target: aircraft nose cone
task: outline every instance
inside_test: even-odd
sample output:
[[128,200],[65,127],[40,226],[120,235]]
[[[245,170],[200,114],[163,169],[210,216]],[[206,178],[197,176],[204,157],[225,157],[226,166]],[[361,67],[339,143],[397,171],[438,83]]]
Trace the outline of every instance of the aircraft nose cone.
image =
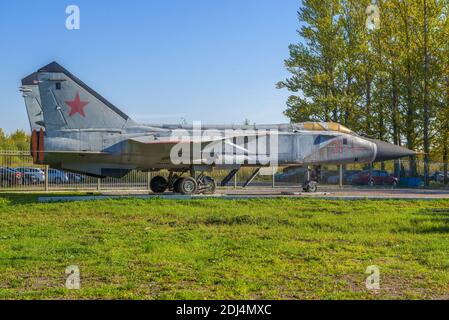
[[409,156],[413,156],[416,155],[416,152],[400,146],[395,145],[378,140],[370,140],[377,145],[377,152],[375,162],[379,162],[398,159]]

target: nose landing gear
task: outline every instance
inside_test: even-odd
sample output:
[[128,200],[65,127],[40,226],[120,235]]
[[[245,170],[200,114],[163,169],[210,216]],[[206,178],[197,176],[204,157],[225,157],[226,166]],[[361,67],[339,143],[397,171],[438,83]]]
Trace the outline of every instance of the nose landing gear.
[[303,185],[303,191],[309,193],[313,193],[317,192],[318,188],[318,183],[314,181],[306,181]]
[[307,193],[316,193],[318,190],[318,181],[320,180],[321,174],[321,166],[317,166],[312,169],[308,166],[307,171],[306,180],[302,186],[303,191]]

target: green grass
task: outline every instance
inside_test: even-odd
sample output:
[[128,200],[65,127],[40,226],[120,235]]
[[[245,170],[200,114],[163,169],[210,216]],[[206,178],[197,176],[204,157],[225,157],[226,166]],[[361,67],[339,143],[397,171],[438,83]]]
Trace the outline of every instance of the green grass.
[[[449,298],[449,201],[336,201],[312,199],[245,200],[235,201],[217,199],[185,201],[127,199],[89,202],[38,204],[35,196],[2,195],[0,199],[0,298],[13,299],[204,299],[374,299]],[[381,291],[371,293],[365,289],[366,267],[377,264],[381,271]],[[81,290],[65,290],[65,268],[70,265],[78,265],[81,271]]]

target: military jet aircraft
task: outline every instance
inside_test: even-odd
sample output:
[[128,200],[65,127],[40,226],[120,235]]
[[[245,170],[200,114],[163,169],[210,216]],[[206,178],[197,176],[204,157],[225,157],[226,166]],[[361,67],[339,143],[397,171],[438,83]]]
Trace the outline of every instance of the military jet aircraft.
[[[239,126],[215,125],[147,125],[139,124],[56,62],[53,62],[22,79],[21,91],[24,97],[32,132],[31,153],[35,164],[47,164],[51,167],[102,178],[107,177],[123,177],[132,170],[158,172],[165,169],[170,173],[168,179],[160,175],[153,178],[150,183],[152,191],[160,193],[168,190],[183,194],[215,193],[216,182],[206,174],[215,168],[229,170],[229,174],[220,184],[225,186],[242,167],[253,167],[254,171],[246,185],[265,167],[278,166],[317,166],[325,164],[340,164],[367,163],[390,160],[415,155],[414,151],[380,141],[361,137],[342,125],[334,123],[317,123],[313,122],[293,124]],[[307,181],[303,186],[305,191],[316,192],[316,181]]]

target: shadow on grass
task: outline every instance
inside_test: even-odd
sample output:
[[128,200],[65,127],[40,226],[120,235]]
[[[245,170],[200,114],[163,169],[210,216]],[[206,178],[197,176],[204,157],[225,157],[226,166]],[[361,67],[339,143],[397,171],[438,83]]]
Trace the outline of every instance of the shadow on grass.
[[88,196],[97,195],[97,193],[91,192],[87,192],[83,193],[69,193],[65,194],[57,193],[27,193],[29,194],[23,193],[0,193],[0,199],[6,200],[8,204],[13,205],[18,205],[35,204],[39,203],[38,200],[39,197],[63,196]]
[[431,208],[427,209],[423,209],[418,212],[414,214],[416,218],[412,220],[414,225],[410,227],[405,227],[398,230],[399,232],[419,234],[449,234],[449,208]]
[[37,200],[40,195],[38,194],[16,194],[2,193],[4,194],[0,194],[0,199],[5,200],[6,200],[8,204],[13,205],[21,205],[26,204],[37,203],[38,201]]

